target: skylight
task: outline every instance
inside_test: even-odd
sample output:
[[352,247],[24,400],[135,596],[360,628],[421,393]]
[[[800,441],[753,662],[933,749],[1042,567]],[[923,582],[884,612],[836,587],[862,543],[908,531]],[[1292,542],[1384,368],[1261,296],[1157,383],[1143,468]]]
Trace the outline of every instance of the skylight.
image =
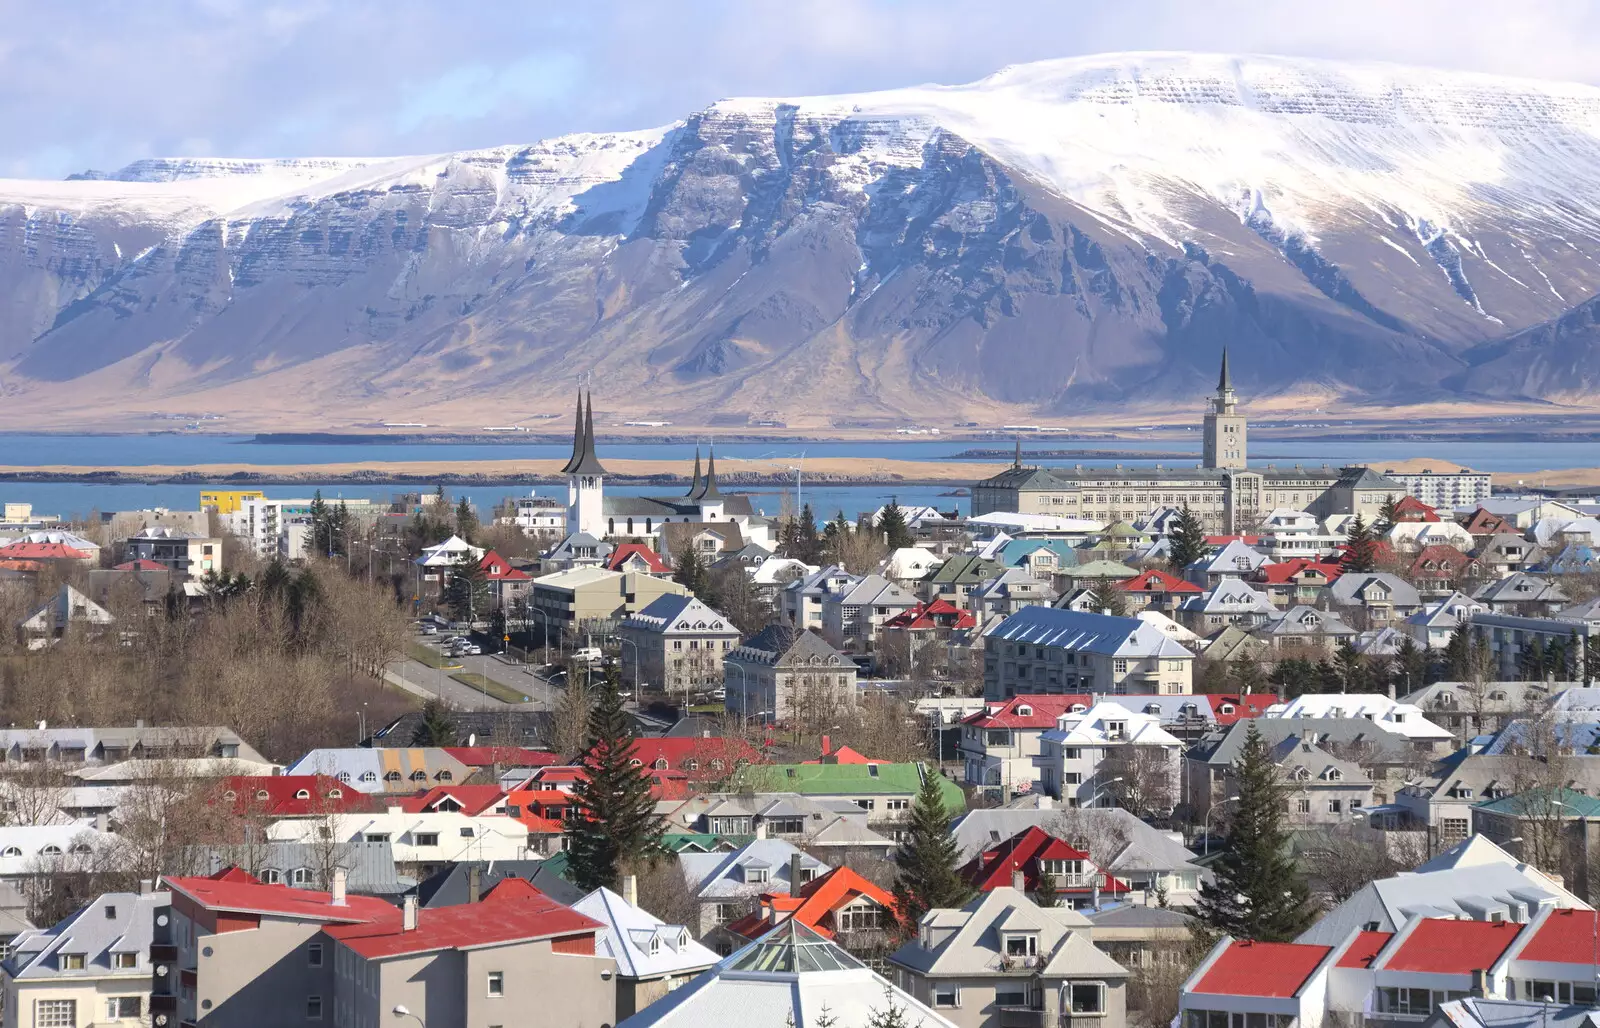
[[801,973],[858,969],[865,966],[837,946],[824,940],[812,930],[790,919],[733,957],[726,968],[731,971],[782,973]]

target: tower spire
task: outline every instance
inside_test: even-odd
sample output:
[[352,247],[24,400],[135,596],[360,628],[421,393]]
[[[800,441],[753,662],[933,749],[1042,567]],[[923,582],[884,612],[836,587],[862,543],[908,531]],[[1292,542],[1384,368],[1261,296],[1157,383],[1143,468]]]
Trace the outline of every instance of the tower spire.
[[1014,468],[1019,469],[1022,467],[1022,450],[1020,434],[1017,434],[1015,441],[1015,445]]
[[580,396],[578,421],[580,426],[577,431],[573,458],[563,470],[568,475],[597,475],[602,476],[607,473],[596,456],[593,421],[592,394],[590,394],[585,405],[585,398]]
[[1218,393],[1225,393],[1232,390],[1227,349],[1225,345],[1222,351],[1221,366],[1218,388]]
[[722,501],[722,496],[717,486],[715,463],[714,444],[708,448],[708,460],[706,473],[702,487],[697,498],[703,503],[707,501]]
[[690,487],[685,497],[689,499],[696,499],[701,489],[701,455],[699,446],[697,445],[696,449],[693,475]]
[[583,393],[581,388],[578,393],[573,440],[572,453],[568,461],[561,470],[562,473],[572,473],[579,461],[584,448],[584,415]]

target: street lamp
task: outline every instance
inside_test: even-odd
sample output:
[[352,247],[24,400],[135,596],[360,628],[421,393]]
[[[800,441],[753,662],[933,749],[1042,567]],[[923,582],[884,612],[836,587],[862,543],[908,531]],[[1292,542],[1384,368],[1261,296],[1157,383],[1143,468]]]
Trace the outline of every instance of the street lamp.
[[1212,816],[1226,804],[1238,801],[1238,797],[1226,797],[1212,804],[1202,822],[1204,834],[1204,844],[1202,856],[1209,855],[1210,825]]
[[398,1019],[408,1017],[416,1020],[418,1024],[426,1028],[425,1023],[421,1017],[411,1012],[408,1008],[401,1004],[397,1004],[392,1009],[393,1016]]
[[742,717],[747,720],[748,716],[748,678],[747,671],[742,665],[724,660],[723,665],[726,680],[726,673],[729,669],[736,670],[741,674],[740,711]]
[[[551,623],[549,613],[528,603],[524,608],[530,613],[536,614],[543,619],[544,639],[544,648],[548,657],[548,644],[551,631]],[[557,642],[558,661],[561,655],[561,638],[558,633]]]
[[636,703],[642,692],[642,685],[640,681],[641,669],[639,648],[636,642],[618,635],[617,640],[619,646],[626,645],[633,647],[635,655],[635,677],[632,685],[635,692]]

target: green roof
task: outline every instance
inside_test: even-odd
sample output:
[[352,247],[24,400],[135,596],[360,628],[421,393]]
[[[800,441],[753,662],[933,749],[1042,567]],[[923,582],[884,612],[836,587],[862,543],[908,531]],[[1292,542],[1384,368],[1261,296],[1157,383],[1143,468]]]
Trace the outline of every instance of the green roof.
[[1591,817],[1600,816],[1600,800],[1566,788],[1555,789],[1537,789],[1476,804],[1477,808],[1487,812],[1517,817],[1544,816],[1552,805],[1560,805],[1561,816],[1580,817]]
[[[915,794],[921,787],[921,765],[913,763],[896,764],[781,764],[748,766],[741,773],[740,782],[761,791],[792,792],[804,795],[844,795],[859,796]],[[947,811],[958,814],[965,810],[965,796],[958,784],[932,770],[936,777]]]
[[939,584],[975,584],[997,576],[1003,569],[998,562],[972,555],[956,555],[950,557],[937,567],[930,577],[931,582]]
[[685,832],[687,833],[663,833],[662,844],[670,852],[674,853],[690,851],[713,852],[724,842],[736,848],[741,847],[756,838],[752,835],[720,835],[712,833]]

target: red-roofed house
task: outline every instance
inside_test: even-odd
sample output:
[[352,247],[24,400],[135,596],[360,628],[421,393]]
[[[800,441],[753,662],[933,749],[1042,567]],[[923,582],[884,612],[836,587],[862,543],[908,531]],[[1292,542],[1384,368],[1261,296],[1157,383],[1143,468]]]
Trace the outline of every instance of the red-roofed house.
[[398,1009],[434,1024],[526,1024],[525,1011],[538,1009],[541,1022],[597,1028],[615,1021],[615,961],[595,955],[598,922],[530,888],[494,888],[481,902],[419,911],[412,895],[401,910],[383,901],[344,894],[342,879],[328,894],[213,875],[165,879],[171,895],[170,918],[157,917],[151,955],[156,985],[150,1001],[152,1018],[167,1015],[166,1025],[256,1024],[265,1010],[273,1023],[323,1022],[378,1025],[390,1022]]
[[1454,546],[1446,544],[1430,544],[1422,548],[1411,562],[1408,577],[1420,592],[1449,594],[1464,579],[1480,577],[1481,568],[1477,561]]
[[111,570],[121,571],[164,572],[168,570],[166,566],[148,559],[137,559],[127,561],[114,565]]
[[804,885],[797,896],[780,893],[762,893],[756,911],[723,926],[725,930],[752,942],[789,918],[811,929],[824,938],[833,940],[848,951],[859,954],[875,953],[885,948],[896,925],[896,905],[891,893],[847,867],[838,867]]
[[1181,988],[1179,1000],[1181,1028],[1315,1028],[1322,1024],[1327,1006],[1329,973],[1338,949],[1327,946],[1237,940],[1224,936],[1201,963]]
[[1451,919],[1421,919],[1402,928],[1392,949],[1377,967],[1381,970],[1419,972],[1430,974],[1461,976],[1469,989],[1473,970],[1489,970],[1510,947],[1523,926],[1513,921],[1466,921]]
[[1483,537],[1498,534],[1522,535],[1522,531],[1502,516],[1490,512],[1480,506],[1468,518],[1463,526],[1467,532],[1475,537]]
[[1055,728],[1058,717],[1072,710],[1087,710],[1094,698],[1084,694],[1067,695],[1023,694],[1006,700],[987,702],[983,710],[963,718],[958,750],[964,765],[966,783],[1002,793],[1030,791],[1036,776],[1035,758],[1041,755],[1040,735]]
[[1038,826],[1033,826],[977,854],[961,870],[962,877],[977,890],[986,891],[1003,886],[1015,886],[1015,873],[1021,872],[1023,892],[1036,893],[1041,875],[1051,875],[1061,906],[1072,907],[1096,906],[1099,899],[1111,900],[1130,892],[1132,887],[1095,865],[1086,853],[1051,835]]
[[1258,569],[1252,583],[1277,606],[1314,605],[1321,599],[1323,589],[1339,578],[1345,571],[1339,563],[1303,558],[1294,558],[1284,561],[1264,564]]
[[654,549],[642,543],[620,543],[611,553],[604,565],[608,570],[626,572],[630,571],[652,575],[672,575],[672,569]]
[[518,810],[516,815],[520,820],[530,814],[558,823],[564,821],[575,808],[577,801],[571,792],[541,788],[539,783],[531,780],[508,791],[505,798],[508,813],[513,809]]
[[478,562],[496,609],[508,610],[515,601],[524,596],[531,586],[533,575],[511,566],[510,562],[493,550],[488,550]]
[[97,558],[95,554],[58,542],[41,542],[19,541],[0,546],[0,560],[41,562],[46,561],[72,561],[87,564]]
[[392,805],[396,804],[404,811],[410,813],[435,812],[459,812],[473,816],[490,813],[507,813],[506,791],[499,785],[440,785],[413,795],[387,801]]
[[1220,727],[1228,727],[1242,719],[1263,716],[1268,708],[1279,701],[1275,694],[1266,693],[1262,694],[1213,694],[1208,697],[1211,705],[1213,722]]
[[377,811],[381,809],[375,797],[358,791],[330,776],[315,774],[311,775],[232,776],[223,780],[218,798],[225,803],[231,804],[237,813],[276,818],[316,817],[328,814]]
[[565,764],[547,766],[535,771],[528,781],[537,784],[530,787],[571,792],[579,782],[586,779],[587,775],[583,768],[577,765]]
[[885,631],[925,632],[954,631],[974,628],[976,623],[972,613],[943,598],[937,598],[904,610],[889,619],[883,626]]
[[715,782],[726,778],[742,765],[765,762],[762,754],[747,742],[736,738],[693,736],[689,737],[657,737],[636,739],[633,749],[633,761],[647,768],[659,771],[675,770],[683,772],[691,783]]
[[1408,522],[1415,522],[1438,523],[1442,520],[1436,509],[1409,495],[1404,495],[1395,503],[1394,519],[1395,523]]
[[1124,593],[1131,614],[1139,609],[1172,610],[1184,596],[1200,595],[1204,592],[1199,586],[1157,569],[1148,569],[1131,578],[1113,583],[1111,589]]
[[1600,915],[1592,911],[1575,909],[1549,909],[1535,916],[1506,957],[1506,973],[1518,999],[1532,999],[1591,1007],[1596,1005],[1595,984],[1600,975]]

